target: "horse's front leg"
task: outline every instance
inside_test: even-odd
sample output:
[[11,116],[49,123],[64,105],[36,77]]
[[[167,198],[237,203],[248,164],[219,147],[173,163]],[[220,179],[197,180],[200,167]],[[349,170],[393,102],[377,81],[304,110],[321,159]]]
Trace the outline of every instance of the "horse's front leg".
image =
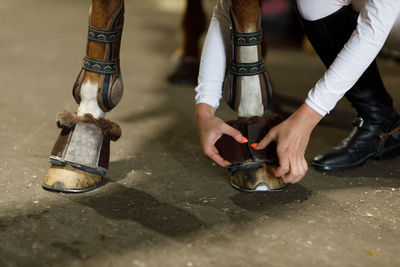
[[200,38],[206,27],[206,15],[202,6],[202,0],[185,0],[186,4],[184,12],[182,16],[181,25],[181,41],[173,56],[174,66],[167,79],[172,83],[177,84],[196,84],[197,80],[199,66],[200,46]]
[[216,145],[222,157],[233,164],[230,167],[230,183],[237,189],[244,191],[267,191],[280,189],[285,186],[280,179],[273,176],[269,166],[277,164],[276,150],[274,146],[269,146],[266,150],[260,151],[254,149],[250,144],[259,142],[272,127],[281,121],[280,116],[266,112],[271,102],[271,90],[262,56],[262,45],[261,14],[258,0],[232,0],[231,16],[232,26],[232,55],[229,70],[225,82],[224,92],[227,103],[238,113],[238,120],[227,122],[232,126],[240,131],[243,135],[248,137],[249,141],[247,144],[239,144],[231,138],[225,136],[218,141]]
[[110,140],[115,141],[121,136],[121,130],[118,125],[104,118],[105,114],[118,104],[122,96],[123,89],[119,61],[119,53],[124,17],[124,0],[93,0],[89,13],[89,23],[87,49],[86,56],[83,61],[82,68],[73,87],[73,96],[79,105],[77,113],[64,111],[59,114],[57,124],[62,131],[55,144],[50,157],[51,166],[43,182],[43,188],[63,192],[84,192],[95,188],[102,184],[102,177],[106,174],[109,162]]

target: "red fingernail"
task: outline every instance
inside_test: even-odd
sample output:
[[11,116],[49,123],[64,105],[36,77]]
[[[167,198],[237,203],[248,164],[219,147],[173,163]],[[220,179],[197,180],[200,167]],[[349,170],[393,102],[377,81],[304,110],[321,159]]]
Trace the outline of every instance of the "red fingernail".
[[241,140],[246,143],[248,142],[248,139],[244,137],[242,137]]
[[257,145],[257,143],[253,143],[252,142],[251,147],[255,148]]

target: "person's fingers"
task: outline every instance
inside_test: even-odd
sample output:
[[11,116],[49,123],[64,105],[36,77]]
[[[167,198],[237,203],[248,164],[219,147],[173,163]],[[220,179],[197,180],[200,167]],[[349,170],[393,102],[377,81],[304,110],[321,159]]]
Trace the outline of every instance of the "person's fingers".
[[301,157],[298,156],[300,155],[296,155],[296,167],[297,171],[295,175],[294,174],[294,179],[295,181],[301,177],[304,176],[304,172],[303,165],[301,161]]
[[218,149],[214,146],[211,147],[211,152],[214,154],[219,154],[219,153]]
[[284,183],[289,184],[293,184],[295,179],[296,179],[291,172],[288,173],[282,176],[282,179]]
[[299,182],[305,175],[308,170],[308,166],[306,161],[303,156],[299,158],[297,157],[296,159],[292,159],[290,167],[290,171],[282,177],[283,181],[286,183],[291,183],[293,184]]
[[301,170],[298,177],[295,179],[294,179],[293,183],[298,183],[306,174],[308,170],[308,166],[307,162],[304,158],[303,156],[302,159],[301,157],[299,161],[301,168]]
[[212,146],[208,148],[204,148],[203,153],[205,156],[209,158],[215,162],[219,165],[223,167],[225,167],[231,165],[231,163],[227,161],[220,156],[218,150],[214,147],[216,146]]
[[291,182],[293,184],[297,183],[304,177],[300,176],[296,177],[298,178],[293,178]]
[[269,132],[260,142],[251,144],[251,146],[257,150],[260,150],[265,148],[272,142],[274,138],[271,132]]
[[222,132],[234,138],[237,142],[242,143],[247,143],[248,141],[248,139],[242,135],[240,131],[232,127],[227,124],[224,124],[222,128]]
[[210,157],[209,158],[215,162],[219,165],[223,167],[225,167],[231,165],[231,163],[222,158],[219,154],[212,154],[208,156]]
[[303,165],[301,161],[301,157],[300,159],[298,155],[296,155],[294,160],[295,162],[295,166],[294,171],[290,174],[292,174],[291,178],[291,182],[292,184],[296,183],[301,180],[302,176],[303,177],[305,172],[304,171]]
[[284,150],[280,147],[278,147],[277,150],[277,154],[279,161],[280,166],[274,169],[273,170],[274,175],[278,177],[282,177],[284,175],[289,172],[290,169],[288,168],[290,167],[289,163],[289,159],[287,155]]
[[308,172],[308,166],[307,161],[303,158],[302,162],[303,166],[305,172],[304,175]]
[[299,170],[298,169],[297,163],[295,159],[291,158],[289,160],[289,171],[285,174],[283,174],[282,178],[285,183],[294,183],[295,179],[297,179]]
[[301,169],[300,171],[299,167],[298,162],[296,157],[293,154],[289,159],[289,171],[285,174],[284,174],[282,178],[285,183],[289,183],[293,184],[300,176]]

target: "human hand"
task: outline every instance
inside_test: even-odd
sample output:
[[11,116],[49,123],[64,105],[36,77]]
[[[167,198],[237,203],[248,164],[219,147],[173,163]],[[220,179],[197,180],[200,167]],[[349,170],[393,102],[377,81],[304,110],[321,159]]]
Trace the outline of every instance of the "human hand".
[[215,112],[213,107],[207,104],[203,103],[199,103],[196,107],[196,118],[202,149],[203,154],[208,157],[221,166],[225,167],[232,164],[231,163],[222,158],[219,153],[215,145],[218,139],[224,134],[228,135],[234,138],[238,143],[244,143],[249,141],[236,129],[228,125],[224,121],[217,117],[215,117]]
[[318,123],[321,120],[322,116],[304,103],[300,108],[293,113],[289,118],[270,130],[264,138],[259,143],[251,144],[255,149],[260,150],[266,148],[274,140],[277,144],[277,154],[280,166],[272,170],[275,176],[281,177],[285,183],[297,183],[303,178],[308,170],[308,166],[304,156],[312,130]]

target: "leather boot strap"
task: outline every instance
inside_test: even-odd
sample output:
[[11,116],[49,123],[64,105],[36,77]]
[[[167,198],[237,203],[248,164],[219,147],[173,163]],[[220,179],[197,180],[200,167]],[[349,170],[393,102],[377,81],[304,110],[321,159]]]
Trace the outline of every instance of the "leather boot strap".
[[119,27],[112,30],[106,30],[93,27],[89,25],[88,30],[88,40],[96,42],[105,43],[114,43],[118,41],[119,41],[120,35],[119,37],[119,33],[122,27]]
[[83,60],[82,67],[84,69],[95,73],[102,74],[108,74],[112,75],[117,73],[117,60],[100,60],[85,56]]
[[[262,35],[261,22],[261,11],[258,20],[258,31],[246,33],[237,32],[238,26],[238,21],[232,9],[231,8],[230,13],[232,24],[231,34],[232,54],[228,69],[227,75],[226,75],[223,88],[224,92],[224,97],[227,103],[233,110],[238,111],[241,99],[242,91],[243,89],[240,81],[246,77],[243,76],[258,76],[261,90],[262,102],[264,109],[271,103],[271,89],[266,72],[266,69],[261,54]],[[239,47],[244,47],[247,46],[255,46],[258,51],[258,58],[256,62],[244,63],[237,62],[239,57],[240,49]]]
[[229,73],[233,75],[240,76],[248,76],[257,75],[262,73],[266,71],[264,63],[262,59],[257,62],[253,63],[241,63],[231,62],[230,67]]
[[[107,74],[112,75],[117,73],[117,63],[118,59],[108,60],[102,60],[96,59],[86,56],[83,60],[82,68],[89,71],[100,74]],[[93,27],[89,25],[88,30],[88,40],[96,42],[110,44],[118,42],[120,38],[119,34],[121,30],[121,26],[111,30],[106,30]]]
[[231,30],[231,40],[233,45],[240,46],[252,46],[257,45],[262,43],[262,30],[256,31],[258,32],[246,33],[241,33]]
[[364,119],[360,117],[357,117],[353,119],[352,123],[355,127],[363,129],[373,133],[379,136],[385,131],[390,130],[389,127],[391,126],[386,127],[386,129],[381,127],[383,126],[381,125],[372,123],[367,120],[364,120]]

